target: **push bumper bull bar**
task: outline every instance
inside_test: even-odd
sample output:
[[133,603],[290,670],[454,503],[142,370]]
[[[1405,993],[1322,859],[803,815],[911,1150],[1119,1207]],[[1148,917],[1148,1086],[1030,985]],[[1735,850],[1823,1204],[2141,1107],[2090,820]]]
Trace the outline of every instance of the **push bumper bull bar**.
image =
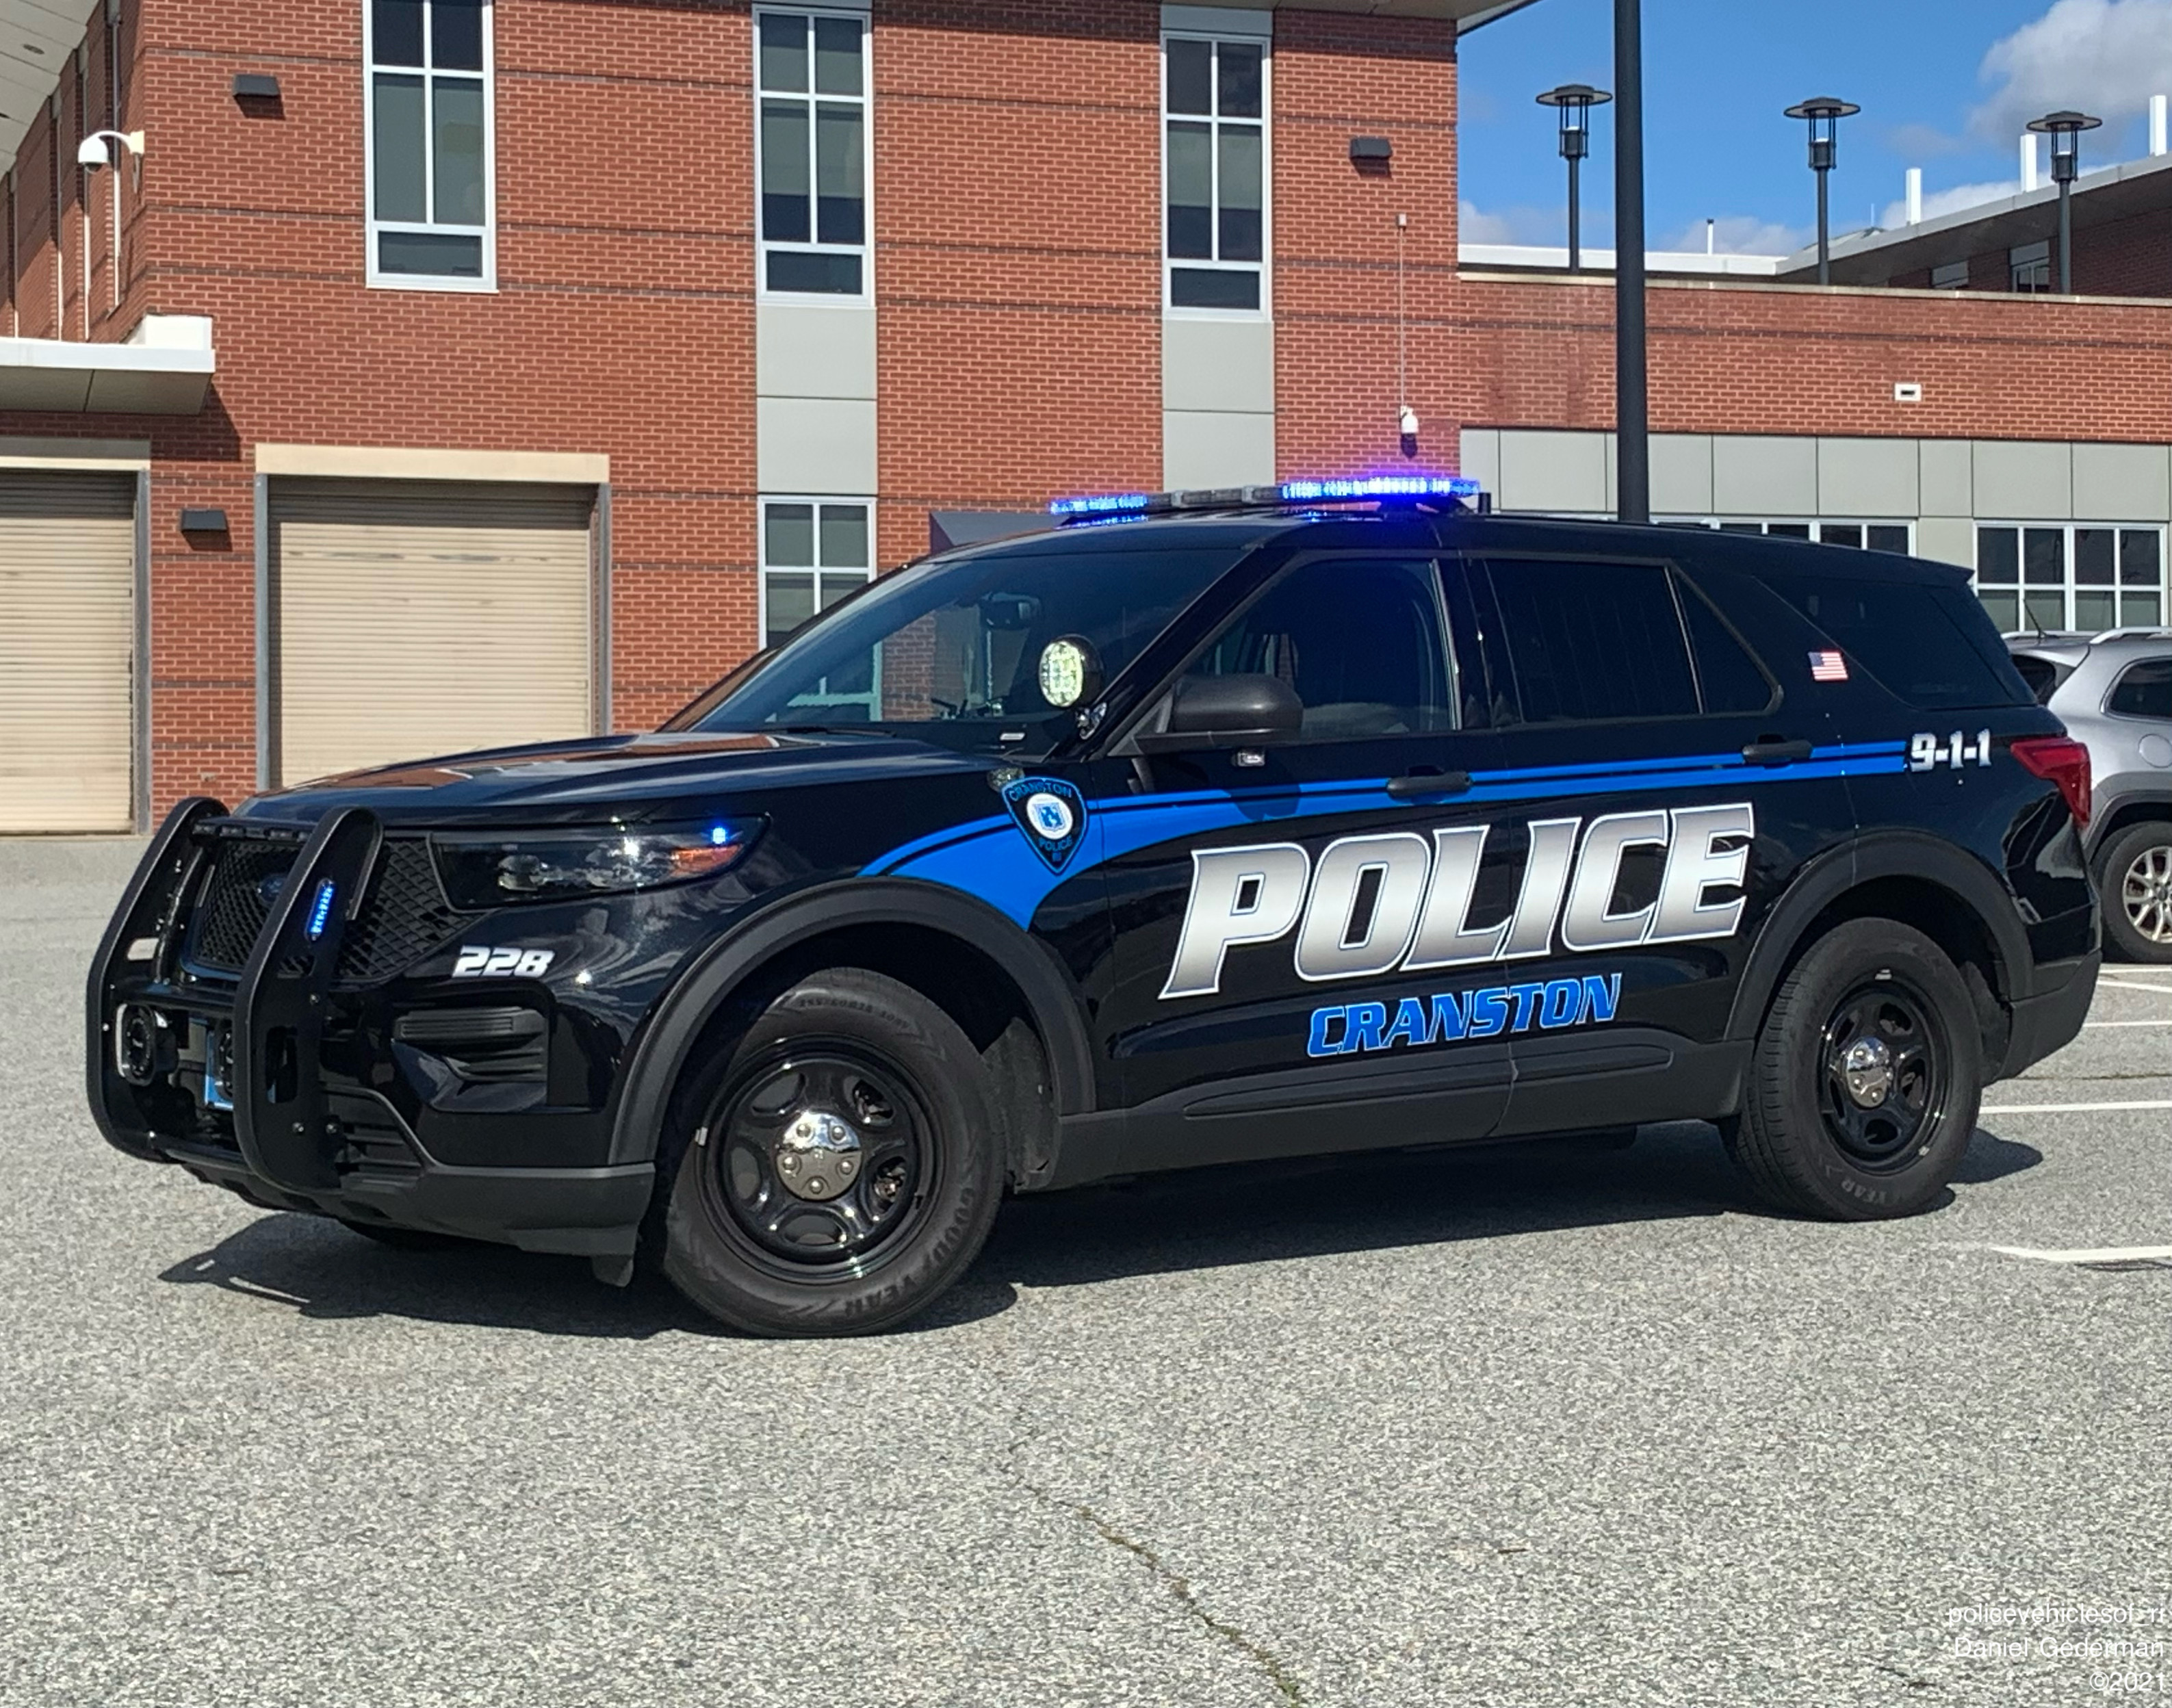
[[[200,796],[182,801],[169,814],[142,859],[95,953],[86,991],[87,1091],[94,1122],[110,1145],[138,1160],[177,1163],[258,1204],[497,1240],[530,1249],[617,1259],[630,1255],[653,1184],[648,1163],[590,1168],[483,1168],[439,1163],[407,1132],[418,1168],[390,1180],[341,1167],[346,1140],[322,1072],[321,1052],[343,943],[359,912],[383,834],[375,814],[352,806],[326,814],[304,841],[234,986],[185,980],[179,963],[189,898],[202,873],[199,829],[226,809]],[[194,1017],[229,1029],[232,1147],[162,1127],[154,1090],[163,1077],[155,1051],[146,1064],[124,1061],[125,1018],[134,1012],[170,1019]]]

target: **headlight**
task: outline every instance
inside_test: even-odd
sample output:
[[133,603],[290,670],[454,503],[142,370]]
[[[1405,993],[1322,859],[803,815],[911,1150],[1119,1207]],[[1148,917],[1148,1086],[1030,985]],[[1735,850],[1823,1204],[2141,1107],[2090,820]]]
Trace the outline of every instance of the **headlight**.
[[757,819],[723,821],[696,827],[619,827],[524,833],[508,836],[439,834],[432,840],[448,897],[457,908],[481,910],[530,900],[556,900],[642,889],[718,875],[734,865],[750,848],[762,825]]

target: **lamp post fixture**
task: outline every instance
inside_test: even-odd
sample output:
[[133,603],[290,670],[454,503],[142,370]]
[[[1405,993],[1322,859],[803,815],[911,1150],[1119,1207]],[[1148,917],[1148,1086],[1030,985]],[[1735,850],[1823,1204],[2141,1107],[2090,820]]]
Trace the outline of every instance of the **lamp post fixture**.
[[1624,522],[1649,524],[1650,502],[1641,0],[1614,0],[1615,170],[1616,188],[1616,453],[1617,516]]
[[1556,109],[1559,118],[1559,152],[1567,165],[1568,191],[1567,221],[1569,266],[1571,271],[1581,271],[1580,227],[1580,166],[1589,153],[1589,114],[1592,107],[1611,102],[1612,94],[1585,84],[1564,84],[1536,96],[1539,104]]
[[1820,285],[1831,284],[1828,178],[1836,162],[1836,136],[1839,120],[1861,112],[1858,105],[1830,97],[1814,97],[1787,109],[1784,116],[1808,121],[1809,136],[1809,164],[1817,180],[1818,281]]
[[2102,119],[2070,110],[2062,110],[2028,122],[2030,132],[2051,136],[2051,173],[2059,191],[2059,223],[2060,292],[2070,295],[2073,293],[2071,200],[2073,185],[2078,175],[2079,134],[2101,126]]

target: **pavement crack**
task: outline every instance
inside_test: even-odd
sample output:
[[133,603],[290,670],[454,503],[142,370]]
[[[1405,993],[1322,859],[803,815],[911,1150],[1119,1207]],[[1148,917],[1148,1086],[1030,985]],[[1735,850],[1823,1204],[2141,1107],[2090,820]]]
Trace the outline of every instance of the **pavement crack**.
[[1202,1603],[1189,1579],[1169,1566],[1153,1546],[1126,1533],[1086,1504],[1067,1501],[1029,1477],[1019,1464],[1019,1456],[1034,1438],[1032,1431],[1018,1433],[1007,1451],[1008,1470],[1014,1481],[1036,1501],[1084,1524],[1105,1543],[1125,1552],[1142,1565],[1190,1620],[1218,1641],[1241,1655],[1265,1676],[1283,1703],[1299,1708],[1308,1701],[1301,1680],[1281,1656],[1240,1627],[1216,1616]]

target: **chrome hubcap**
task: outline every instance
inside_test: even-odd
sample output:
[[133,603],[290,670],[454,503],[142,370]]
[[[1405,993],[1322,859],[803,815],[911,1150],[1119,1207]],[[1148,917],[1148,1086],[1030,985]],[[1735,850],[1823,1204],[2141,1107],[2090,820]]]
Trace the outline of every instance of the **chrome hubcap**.
[[2121,884],[2121,901],[2129,921],[2138,933],[2153,942],[2172,944],[2172,846],[2159,846],[2146,849],[2128,865]]
[[827,1112],[802,1109],[788,1121],[772,1148],[771,1161],[779,1180],[793,1196],[809,1201],[825,1202],[841,1195],[858,1179],[862,1163],[862,1147],[858,1133],[842,1120]]
[[1859,1038],[1847,1046],[1836,1065],[1852,1100],[1861,1109],[1873,1109],[1884,1103],[1891,1091],[1894,1077],[1893,1053],[1880,1038]]

